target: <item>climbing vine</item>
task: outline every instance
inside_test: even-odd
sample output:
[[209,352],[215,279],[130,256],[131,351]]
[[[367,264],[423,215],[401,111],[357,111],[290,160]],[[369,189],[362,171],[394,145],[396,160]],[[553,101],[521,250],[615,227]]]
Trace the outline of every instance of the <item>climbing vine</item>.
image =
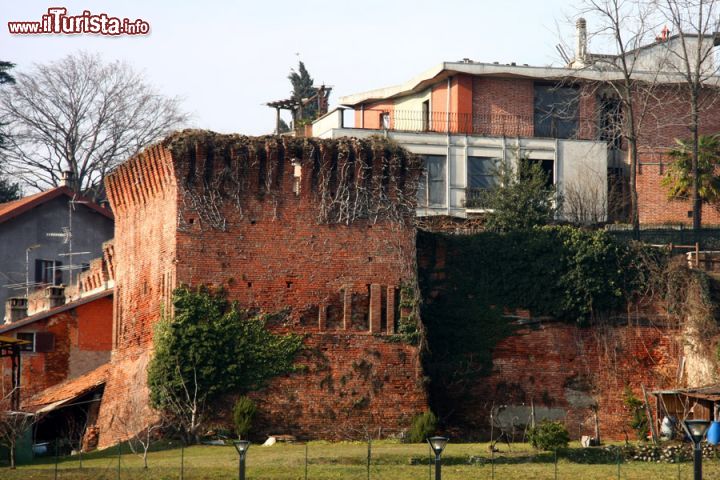
[[[361,219],[374,223],[381,221],[397,222],[404,225],[413,222],[418,180],[421,170],[421,160],[392,141],[380,137],[339,139],[335,140],[271,136],[251,137],[236,135],[222,135],[207,131],[187,130],[167,138],[163,144],[170,149],[177,164],[183,167],[178,187],[184,207],[197,213],[203,227],[224,231],[230,228],[226,207],[234,206],[241,220],[250,198],[268,202],[276,213],[285,193],[282,186],[286,173],[297,166],[302,175],[297,179],[301,185],[309,185],[310,192],[295,192],[311,195],[316,205],[318,224],[350,224]],[[180,226],[185,226],[181,217]]]

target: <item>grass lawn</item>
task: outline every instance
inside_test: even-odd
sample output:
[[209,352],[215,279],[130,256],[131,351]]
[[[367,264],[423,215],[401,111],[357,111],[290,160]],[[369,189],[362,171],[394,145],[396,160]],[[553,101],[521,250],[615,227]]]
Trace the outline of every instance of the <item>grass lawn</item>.
[[[527,444],[513,444],[511,453],[506,445],[501,446],[502,452],[495,455],[494,468],[490,462],[488,444],[454,444],[450,443],[444,454],[443,479],[492,479],[507,479],[555,479],[555,462],[552,454],[536,454]],[[311,442],[307,445],[308,456],[307,479],[367,479],[367,444]],[[380,441],[372,443],[371,479],[422,480],[429,478],[429,464],[418,463],[428,458],[428,446],[421,444],[403,444]],[[271,447],[252,445],[247,458],[247,479],[297,480],[305,478],[305,445],[279,444]],[[238,458],[233,446],[194,446],[184,450],[184,479],[189,480],[237,479]],[[181,449],[169,447],[149,453],[149,470],[143,470],[141,458],[126,451],[120,458],[120,479],[133,480],[168,480],[180,478]],[[83,469],[79,468],[79,457],[61,457],[57,467],[57,478],[63,480],[118,480],[118,458],[116,448],[83,455]],[[620,478],[641,480],[692,479],[692,463],[662,464],[638,462],[627,462],[620,465]],[[617,479],[618,465],[613,461],[591,464],[577,463],[561,456],[557,464],[557,479]],[[49,480],[55,478],[55,458],[44,458],[14,470],[0,466],[0,480]],[[720,478],[720,461],[714,459],[704,461],[705,478]],[[469,457],[479,457],[473,464],[468,464]]]

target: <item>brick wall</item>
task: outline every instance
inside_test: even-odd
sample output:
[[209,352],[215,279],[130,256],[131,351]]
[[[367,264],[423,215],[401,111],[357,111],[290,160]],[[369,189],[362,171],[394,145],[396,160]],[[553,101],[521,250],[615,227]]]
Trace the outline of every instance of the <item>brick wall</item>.
[[[690,200],[668,199],[667,188],[662,186],[661,182],[672,160],[666,153],[675,146],[675,139],[689,139],[691,134],[686,126],[688,111],[687,102],[680,91],[667,89],[659,92],[657,101],[650,106],[651,114],[647,115],[640,130],[637,184],[640,221],[646,224],[692,224],[692,206]],[[700,114],[701,134],[711,134],[720,132],[720,104],[712,101]],[[703,225],[720,225],[720,213],[717,208],[709,205],[703,205],[702,214]]]
[[[315,426],[328,423],[328,408],[357,428],[368,424],[369,413],[374,419],[369,424],[388,433],[399,431],[407,413],[427,408],[416,347],[386,341],[386,335],[393,333],[398,313],[397,290],[402,284],[414,281],[414,230],[409,222],[412,209],[401,220],[390,222],[384,216],[342,224],[319,222],[323,206],[318,200],[325,177],[330,188],[337,188],[338,172],[354,171],[347,181],[378,188],[376,198],[386,196],[391,205],[407,187],[412,189],[418,173],[414,164],[381,164],[382,145],[375,150],[368,144],[343,143],[222,136],[204,132],[184,132],[126,162],[107,179],[108,194],[116,216],[116,293],[114,365],[106,387],[98,423],[101,447],[115,443],[123,434],[115,420],[127,405],[123,398],[147,398],[145,370],[152,344],[152,328],[175,285],[223,284],[231,300],[269,312],[290,308],[289,323],[270,328],[312,333],[306,342],[322,359],[323,370],[276,380],[265,394],[265,418],[274,420],[266,428],[304,435],[319,435]],[[345,402],[326,389],[328,375],[338,382],[352,370],[354,364],[370,370],[360,383],[375,380],[366,394],[349,395]],[[304,415],[272,415],[279,412],[277,391],[289,391]],[[351,155],[338,155],[338,150],[347,148]],[[348,402],[356,408],[352,411],[342,410]],[[391,170],[396,179],[381,178]]]
[[533,80],[483,77],[475,77],[473,81],[473,98],[474,130],[480,134],[496,136],[502,135],[532,137],[534,133],[533,123],[534,105],[534,84]]
[[[433,397],[433,409],[443,417],[451,431],[465,438],[488,438],[491,413],[494,409],[495,422],[511,431],[513,423],[521,432],[529,420],[533,405],[538,419],[547,418],[564,421],[573,439],[586,435],[594,435],[593,405],[598,405],[601,434],[607,439],[624,439],[625,431],[632,438],[634,434],[627,426],[628,417],[623,405],[623,390],[628,385],[641,398],[641,384],[649,391],[678,386],[677,377],[684,344],[682,333],[674,326],[668,326],[665,306],[656,298],[646,298],[629,307],[627,311],[632,313],[626,321],[620,320],[601,322],[584,328],[572,323],[534,319],[530,311],[506,311],[514,325],[514,331],[495,345],[492,351],[492,368],[489,375],[475,377],[467,383],[462,381],[445,384],[439,378],[438,386],[430,385]],[[429,281],[423,284],[425,301],[432,301],[441,295],[453,295],[452,290],[444,286],[448,256],[462,254],[449,252],[444,241],[432,242],[421,242],[418,251],[419,274]],[[480,367],[469,365],[470,370]]]
[[516,334],[499,343],[493,352],[493,370],[491,376],[478,379],[465,397],[454,408],[454,418],[463,418],[463,424],[471,431],[486,432],[489,424],[489,413],[492,406],[507,405],[518,417],[518,423],[527,422],[532,402],[540,418],[544,413],[564,420],[573,439],[583,435],[594,435],[594,419],[591,406],[597,403],[601,434],[606,439],[625,439],[625,432],[633,439],[635,434],[627,425],[629,417],[623,403],[623,392],[626,385],[630,386],[638,398],[642,398],[641,384],[649,391],[674,386],[682,350],[677,330],[652,326],[616,326],[585,328],[559,323],[544,323],[518,330]]

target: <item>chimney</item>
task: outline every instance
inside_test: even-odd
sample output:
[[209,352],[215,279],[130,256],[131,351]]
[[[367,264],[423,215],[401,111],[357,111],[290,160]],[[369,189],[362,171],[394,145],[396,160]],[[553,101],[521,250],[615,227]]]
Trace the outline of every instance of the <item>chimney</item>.
[[574,64],[580,67],[585,66],[587,57],[587,26],[585,18],[579,18],[576,22],[576,43]]
[[65,304],[65,286],[48,286],[45,291],[45,295],[47,303],[47,308],[51,309]]
[[11,297],[6,300],[5,307],[5,316],[4,320],[6,324],[12,323],[27,317],[27,299],[23,297]]
[[71,185],[73,183],[74,177],[73,172],[70,170],[64,170],[62,173],[60,185],[65,187],[72,188]]

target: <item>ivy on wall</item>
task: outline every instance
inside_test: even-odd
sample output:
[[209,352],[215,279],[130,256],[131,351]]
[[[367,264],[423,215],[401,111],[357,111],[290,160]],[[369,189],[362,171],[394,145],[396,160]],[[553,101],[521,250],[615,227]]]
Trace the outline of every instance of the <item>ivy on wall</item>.
[[505,313],[505,309],[528,309],[533,316],[547,316],[573,323],[588,324],[599,315],[622,309],[633,295],[644,288],[648,272],[636,251],[637,246],[621,243],[603,231],[591,231],[568,226],[556,226],[501,233],[485,232],[469,235],[454,235],[420,232],[418,239],[419,263],[419,281],[423,300],[421,315],[426,330],[427,348],[424,358],[426,372],[432,380],[430,387],[431,404],[441,416],[447,414],[442,405],[453,405],[452,398],[461,398],[478,377],[491,373],[493,349],[502,340],[513,333],[515,327]]

